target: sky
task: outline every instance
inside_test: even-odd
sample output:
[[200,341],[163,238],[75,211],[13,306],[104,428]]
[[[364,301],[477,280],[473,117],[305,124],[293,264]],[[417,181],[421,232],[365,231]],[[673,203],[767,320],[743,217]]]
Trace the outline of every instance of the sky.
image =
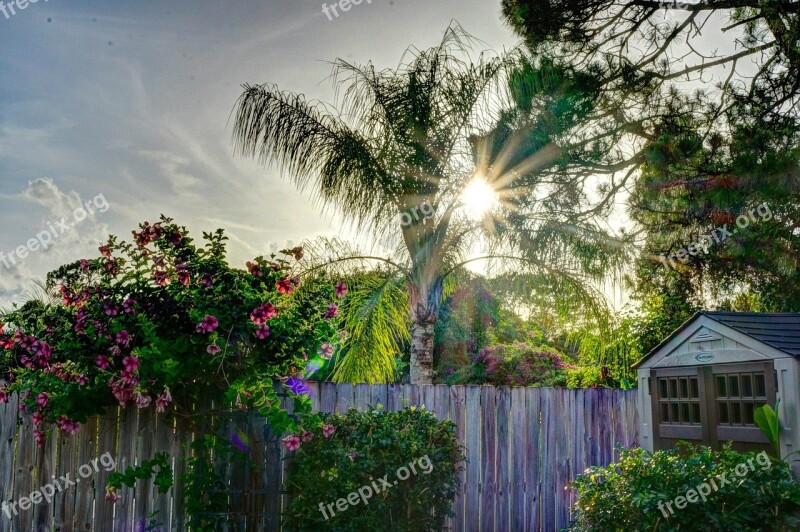
[[[0,253],[0,307],[24,300],[34,281],[64,263],[97,256],[97,246],[112,233],[128,238],[138,223],[167,214],[196,235],[222,226],[230,238],[230,258],[234,265],[311,237],[343,235],[343,223],[333,211],[326,212],[275,171],[233,154],[231,114],[244,83],[277,83],[282,89],[305,94],[307,98],[333,102],[330,62],[337,58],[363,63],[372,60],[378,67],[395,67],[408,45],[424,48],[437,44],[453,19],[495,51],[511,47],[518,41],[500,21],[500,0],[366,0],[335,16],[326,16],[321,0],[160,1],[46,0],[25,4],[24,10],[0,12]],[[344,230],[357,243],[360,235]]]

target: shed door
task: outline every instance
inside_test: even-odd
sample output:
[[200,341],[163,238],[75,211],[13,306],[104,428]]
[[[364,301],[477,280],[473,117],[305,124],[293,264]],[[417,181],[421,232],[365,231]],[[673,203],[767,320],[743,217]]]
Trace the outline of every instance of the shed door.
[[767,403],[774,404],[776,397],[773,363],[765,362],[714,365],[693,367],[656,369],[651,372],[651,396],[653,409],[654,445],[656,449],[671,448],[679,439],[719,449],[724,442],[731,441],[735,450],[770,450],[769,442],[754,423],[753,414],[755,408]]

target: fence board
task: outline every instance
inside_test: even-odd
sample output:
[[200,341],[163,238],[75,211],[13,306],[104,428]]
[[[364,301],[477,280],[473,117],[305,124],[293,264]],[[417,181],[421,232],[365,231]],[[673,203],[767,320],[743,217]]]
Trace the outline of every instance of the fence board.
[[466,515],[465,523],[475,527],[481,524],[480,518],[481,506],[480,502],[481,478],[481,422],[475,423],[476,417],[480,421],[481,397],[481,386],[466,386],[466,432],[467,466],[465,499]]
[[[94,520],[94,530],[112,531],[114,524],[114,515],[115,505],[105,500],[105,489],[107,477],[114,471],[107,471],[105,467],[100,467],[97,477],[95,513]],[[118,407],[99,419],[98,434],[98,457],[108,453],[117,464],[119,469],[119,454],[117,449],[118,419]]]
[[[50,483],[54,480],[50,477],[56,473],[55,467],[57,455],[57,443],[56,438],[50,438],[46,439],[44,448],[40,448],[36,450],[35,485],[37,489]],[[34,530],[51,530],[54,525],[54,520],[52,498],[45,500],[33,507],[33,524]],[[0,520],[4,517],[0,515]]]
[[[568,526],[574,493],[564,488],[590,465],[604,465],[617,458],[613,445],[632,446],[639,442],[636,391],[588,389],[576,390],[538,388],[496,388],[489,386],[339,385],[326,383],[311,385],[313,408],[323,412],[345,412],[348,408],[379,404],[393,412],[410,405],[424,405],[440,419],[453,419],[459,441],[464,445],[467,459],[453,506],[454,517],[447,519],[445,528],[459,531],[552,530]],[[0,405],[0,493],[5,501],[17,501],[45,483],[51,475],[80,475],[79,467],[107,453],[117,460],[117,471],[148,458],[156,451],[169,450],[174,458],[176,479],[184,473],[183,458],[187,446],[200,435],[181,423],[166,424],[150,410],[116,409],[87,423],[78,435],[49,437],[44,450],[35,448],[30,417],[24,414],[18,427],[16,397],[8,405]],[[132,530],[153,510],[159,510],[157,520],[165,524],[159,530],[185,530],[181,482],[169,494],[158,496],[153,485],[121,490],[122,499],[115,505],[103,501],[108,473],[102,465],[97,472],[64,490],[50,508],[44,503],[15,515],[14,532],[35,528],[61,531],[87,529],[118,532]],[[229,529],[277,530],[277,516],[284,503],[279,493],[285,468],[283,446],[270,444],[269,428],[257,413],[244,414],[231,414],[230,424],[243,432],[252,446],[250,457],[255,470],[227,471],[233,512],[228,522]],[[0,532],[9,532],[13,522],[0,516]],[[219,411],[204,416],[206,423],[215,417],[230,415]],[[228,464],[220,463],[223,472]]]
[[[466,392],[465,387],[461,386],[449,387],[451,419],[456,423],[456,435],[462,444],[466,441],[465,435],[466,419]],[[465,469],[458,474],[459,485],[454,502],[453,511],[455,515],[453,522],[454,531],[463,529],[465,521],[465,486],[466,473]]]
[[559,444],[559,440],[563,435],[562,420],[558,418],[558,414],[554,389],[542,389],[541,404],[541,431],[542,437],[540,477],[541,495],[542,502],[541,506],[540,523],[556,523],[556,505],[559,500],[556,493],[556,479],[554,467],[557,463],[556,449]]
[[492,386],[481,386],[481,411],[483,418],[481,440],[481,498],[480,502],[481,510],[481,530],[487,532],[493,532],[495,523],[496,471],[497,444],[496,427],[496,388]]
[[508,387],[501,387],[496,389],[496,422],[497,426],[496,441],[496,485],[495,490],[496,510],[496,517],[495,530],[500,531],[510,530],[510,490],[509,453],[511,445],[509,440],[510,434],[510,398],[511,392]]
[[[72,488],[76,490],[75,511],[73,519],[73,530],[86,530],[91,529],[94,513],[96,473],[91,460],[98,460],[97,448],[97,439],[98,419],[94,417],[88,420],[79,433],[80,437],[78,443],[77,464],[71,475],[75,476],[76,485]],[[98,470],[101,463],[96,462]]]
[[526,475],[525,495],[526,507],[526,530],[538,531],[540,527],[542,511],[542,487],[540,474],[542,459],[541,449],[542,445],[541,426],[542,392],[541,388],[525,388],[527,413],[525,431],[527,436],[526,447]]

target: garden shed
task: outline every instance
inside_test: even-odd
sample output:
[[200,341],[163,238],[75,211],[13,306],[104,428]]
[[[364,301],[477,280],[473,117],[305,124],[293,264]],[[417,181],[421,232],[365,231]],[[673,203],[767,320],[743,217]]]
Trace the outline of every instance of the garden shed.
[[634,365],[638,373],[641,447],[651,450],[669,448],[679,439],[718,448],[725,442],[732,441],[735,450],[770,450],[769,442],[754,423],[753,410],[764,404],[774,405],[780,399],[779,416],[782,425],[781,438],[781,454],[785,455],[800,448],[800,313],[758,313],[701,311],[697,313],[642,359]]

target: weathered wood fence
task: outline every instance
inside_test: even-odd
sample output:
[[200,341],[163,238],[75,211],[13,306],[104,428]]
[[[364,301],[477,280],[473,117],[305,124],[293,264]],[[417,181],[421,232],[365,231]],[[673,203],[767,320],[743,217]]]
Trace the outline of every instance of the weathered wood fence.
[[[461,488],[454,505],[455,518],[447,524],[455,531],[550,531],[568,527],[574,494],[567,484],[590,465],[605,465],[616,459],[615,446],[632,447],[639,445],[635,391],[595,389],[580,390],[478,386],[410,385],[311,385],[315,408],[325,412],[342,412],[380,403],[390,411],[423,404],[441,419],[448,418],[455,422],[458,436],[468,451],[466,469],[461,475]],[[144,530],[151,514],[157,511],[155,520],[162,523],[156,531],[185,531],[180,482],[166,495],[159,495],[152,485],[140,482],[134,490],[124,489],[122,499],[114,505],[103,500],[108,473],[102,465],[84,478],[78,468],[109,452],[120,469],[151,457],[155,451],[169,451],[175,458],[175,478],[183,473],[183,458],[196,434],[179,431],[149,410],[129,409],[91,420],[76,436],[50,438],[43,449],[36,448],[29,416],[18,416],[16,400],[8,404],[0,406],[0,494],[4,502],[15,502],[68,473],[71,479],[81,481],[55,494],[51,502],[43,501],[22,511],[16,506],[16,515],[7,507],[0,511],[0,532],[97,530],[103,532]],[[230,472],[232,508],[246,508],[250,515],[230,515],[229,530],[271,530],[278,526],[272,512],[279,513],[282,495],[269,493],[269,486],[280,486],[282,471],[278,447],[265,453],[263,421],[254,423],[251,415],[237,429],[251,444],[256,474]],[[269,509],[262,519],[257,516],[263,509]]]

